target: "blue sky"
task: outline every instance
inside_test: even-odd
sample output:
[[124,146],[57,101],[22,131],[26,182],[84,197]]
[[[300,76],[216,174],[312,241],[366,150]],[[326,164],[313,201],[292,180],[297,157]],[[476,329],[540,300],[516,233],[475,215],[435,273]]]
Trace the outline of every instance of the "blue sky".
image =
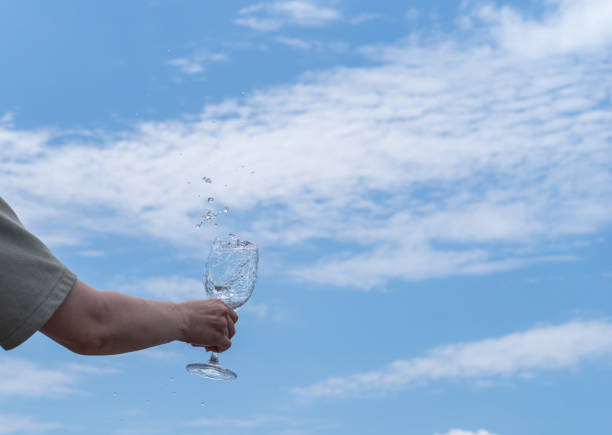
[[[179,343],[121,356],[93,358],[73,355],[38,333],[18,349],[0,354],[0,433],[185,434],[356,434],[483,435],[611,433],[608,401],[612,375],[612,241],[612,61],[612,5],[606,0],[370,2],[283,0],[272,2],[59,2],[25,1],[0,4],[0,192],[24,221],[82,280],[99,289],[109,288],[148,298],[179,300],[204,297],[201,275],[212,238],[232,231],[260,245],[260,277],[252,299],[242,308],[233,347],[220,360],[240,375],[234,383],[216,383],[190,376],[183,366],[206,358],[204,351]],[[218,213],[217,224],[196,225],[207,210]]]

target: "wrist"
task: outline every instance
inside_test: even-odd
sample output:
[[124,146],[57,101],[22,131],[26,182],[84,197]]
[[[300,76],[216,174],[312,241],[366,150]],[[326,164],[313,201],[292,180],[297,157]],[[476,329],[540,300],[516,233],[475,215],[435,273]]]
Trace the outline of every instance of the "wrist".
[[187,342],[187,332],[189,329],[189,317],[185,308],[184,304],[180,303],[171,303],[174,315],[175,322],[176,328],[176,340],[180,341]]

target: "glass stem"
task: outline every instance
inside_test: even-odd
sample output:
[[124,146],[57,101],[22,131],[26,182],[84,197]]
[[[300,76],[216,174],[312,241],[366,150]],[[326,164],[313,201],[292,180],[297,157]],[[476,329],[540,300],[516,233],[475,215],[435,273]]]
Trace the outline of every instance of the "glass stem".
[[209,363],[212,364],[218,365],[219,364],[219,360],[217,355],[215,352],[211,352],[211,357],[210,355]]

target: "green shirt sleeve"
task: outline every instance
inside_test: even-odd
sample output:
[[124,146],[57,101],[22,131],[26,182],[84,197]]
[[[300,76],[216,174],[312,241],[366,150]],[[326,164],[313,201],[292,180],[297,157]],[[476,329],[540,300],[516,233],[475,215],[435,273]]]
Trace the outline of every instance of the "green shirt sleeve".
[[46,323],[63,302],[76,282],[76,276],[61,263],[40,240],[26,230],[8,204],[0,196],[0,344],[5,350],[9,350],[23,343]]

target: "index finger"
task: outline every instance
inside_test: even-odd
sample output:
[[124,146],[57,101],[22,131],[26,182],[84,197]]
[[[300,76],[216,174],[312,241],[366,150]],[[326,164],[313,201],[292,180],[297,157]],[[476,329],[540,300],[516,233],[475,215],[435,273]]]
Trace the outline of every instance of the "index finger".
[[228,307],[228,313],[233,322],[236,323],[238,320],[238,316],[234,310],[230,307]]

